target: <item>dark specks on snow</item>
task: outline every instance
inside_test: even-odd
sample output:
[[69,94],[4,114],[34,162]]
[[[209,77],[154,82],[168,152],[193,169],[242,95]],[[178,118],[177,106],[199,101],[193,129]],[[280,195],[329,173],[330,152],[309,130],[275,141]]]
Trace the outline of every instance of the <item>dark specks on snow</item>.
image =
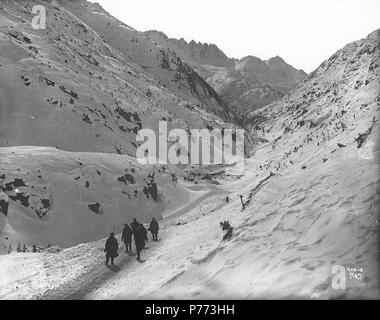
[[28,80],[30,79],[23,76],[21,76],[21,79],[23,79],[25,86],[30,86],[31,84],[32,83]]
[[127,173],[128,174],[126,174],[122,176],[117,178],[118,181],[121,182],[122,182],[127,185],[127,181],[128,182],[132,184],[135,184],[135,180],[133,176]]
[[84,113],[82,115],[82,121],[83,121],[89,124],[93,124],[92,123],[88,115]]
[[49,78],[44,77],[43,79],[42,77],[42,82],[44,82],[49,86],[53,86],[53,87],[55,86],[55,82],[51,80],[47,79]]
[[[7,183],[3,186],[0,185],[0,188],[4,191],[12,191],[16,188],[22,187],[26,186],[26,185],[22,179],[18,178],[15,179],[15,180],[8,183]],[[5,174],[4,177],[5,179]]]
[[62,85],[58,87],[62,90],[60,91],[62,91],[67,94],[68,94],[72,97],[76,99],[80,99],[78,98],[78,94],[72,90],[70,91],[69,91]]
[[10,30],[9,32],[8,30],[8,34],[12,37],[18,40],[22,40],[27,43],[30,44],[32,42],[30,38],[24,35],[20,32],[14,30]]
[[94,204],[89,204],[88,207],[89,209],[97,214],[102,214],[102,209],[101,211],[100,203],[98,202]]
[[13,195],[9,195],[9,198],[14,201],[19,201],[23,206],[28,207],[30,206],[29,201],[30,195],[25,195],[24,193],[20,192]]

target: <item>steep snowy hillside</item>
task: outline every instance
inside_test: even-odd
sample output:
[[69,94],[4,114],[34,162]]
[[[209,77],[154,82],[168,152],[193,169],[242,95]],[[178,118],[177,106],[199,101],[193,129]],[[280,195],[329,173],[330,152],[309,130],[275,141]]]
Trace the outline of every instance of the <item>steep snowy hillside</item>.
[[[378,118],[380,102],[380,31],[377,30],[364,39],[348,45],[325,62],[296,90],[280,101],[250,115],[256,134],[260,134],[270,142],[258,148],[247,163],[245,176],[234,183],[225,184],[233,201],[216,211],[209,210],[203,219],[187,221],[186,229],[197,230],[197,241],[182,230],[189,238],[186,254],[172,256],[168,250],[157,253],[160,263],[172,271],[155,275],[149,265],[143,267],[144,273],[152,275],[149,280],[138,286],[142,291],[141,297],[150,298],[258,298],[378,298],[378,248],[380,195],[378,159],[380,155]],[[89,298],[131,298],[128,289],[136,279],[144,281],[137,273],[123,274],[95,291]],[[346,273],[346,290],[337,290],[332,287],[334,266],[359,269],[362,273],[357,279]],[[228,219],[234,228],[232,240],[222,242],[218,222]],[[236,197],[239,193],[244,195],[245,209],[241,207],[240,201]]]
[[269,104],[274,101],[279,99],[305,78],[307,74],[302,70],[298,70],[288,64],[281,58],[277,56],[265,61],[253,56],[248,56],[239,60],[227,57],[218,47],[212,44],[196,43],[194,40],[188,43],[183,39],[178,40],[173,38],[169,38],[162,32],[153,30],[145,32],[147,36],[161,45],[170,48],[174,51],[185,61],[194,67],[205,80],[215,89],[226,104],[238,115],[253,109],[257,109]]
[[234,111],[243,119],[245,112],[254,110],[265,106],[276,100],[280,99],[283,95],[282,93],[273,89],[270,85],[261,83],[254,75],[243,70],[237,70],[234,68],[223,68],[207,67],[208,70],[212,69],[216,72],[206,80],[215,88],[222,98],[230,107]]
[[[378,161],[380,154],[378,117],[380,106],[380,29],[364,39],[347,45],[322,64],[298,89],[289,94],[282,100],[251,114],[255,130],[262,133],[271,142],[256,151],[247,169],[257,173],[257,178],[236,184],[236,191],[241,192],[242,186],[251,185],[244,188],[247,202],[245,210],[241,212],[237,201],[228,214],[219,217],[229,218],[234,228],[235,235],[230,241],[217,244],[201,259],[196,260],[191,267],[175,276],[163,286],[146,295],[153,298],[163,294],[168,298],[178,296],[185,298],[205,297],[276,298],[379,298],[378,273],[380,186]],[[346,271],[346,289],[335,290],[332,285],[335,265],[361,270],[360,278],[351,277]]]
[[361,148],[377,120],[377,113],[380,103],[379,78],[380,61],[379,50],[379,31],[374,31],[367,38],[347,45],[321,64],[319,68],[310,74],[307,78],[296,90],[285,96],[282,100],[247,115],[247,121],[252,127],[254,132],[274,140],[274,150],[285,150],[282,159],[282,166],[289,166],[291,159],[294,164],[300,155],[306,153],[306,149],[311,146],[318,147],[326,156],[330,153],[351,145]]
[[167,119],[169,127],[194,128],[229,126],[221,119],[228,119],[230,115],[217,94],[194,70],[169,49],[155,45],[151,39],[115,19],[98,6],[82,0],[74,1],[59,0],[51,3],[43,2],[47,7],[47,19],[46,30],[34,30],[31,26],[31,6],[39,2],[25,1],[7,1],[0,4],[0,146],[25,145],[57,146],[70,151],[113,152],[134,155],[136,147],[135,138],[137,131],[143,127],[157,128],[158,121]]

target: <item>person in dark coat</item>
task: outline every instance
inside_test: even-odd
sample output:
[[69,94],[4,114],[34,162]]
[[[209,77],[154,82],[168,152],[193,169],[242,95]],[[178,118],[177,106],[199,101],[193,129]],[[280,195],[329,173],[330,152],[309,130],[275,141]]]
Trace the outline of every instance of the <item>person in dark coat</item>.
[[107,266],[110,258],[111,260],[111,265],[114,265],[114,258],[118,256],[118,243],[115,237],[114,238],[114,233],[111,233],[109,237],[106,242],[104,252],[106,252],[106,264]]
[[135,229],[140,225],[139,222],[137,222],[136,218],[134,218],[132,224],[131,222],[131,227],[133,231],[134,233],[135,231]]
[[136,248],[137,256],[137,260],[141,261],[140,260],[140,254],[142,250],[144,247],[145,242],[145,238],[146,236],[142,225],[138,225],[135,229],[134,234],[134,239]]
[[158,241],[158,237],[159,225],[157,221],[156,221],[154,217],[151,222],[149,227],[149,231],[151,232],[153,239],[153,241]]
[[141,223],[141,227],[143,231],[144,237],[144,242],[143,249],[146,249],[145,244],[148,243],[148,235],[147,237],[148,232],[144,225],[142,224]]
[[122,235],[121,241],[124,241],[126,248],[126,252],[131,252],[132,250],[132,238],[133,232],[131,228],[128,224],[125,224],[125,226],[123,230]]

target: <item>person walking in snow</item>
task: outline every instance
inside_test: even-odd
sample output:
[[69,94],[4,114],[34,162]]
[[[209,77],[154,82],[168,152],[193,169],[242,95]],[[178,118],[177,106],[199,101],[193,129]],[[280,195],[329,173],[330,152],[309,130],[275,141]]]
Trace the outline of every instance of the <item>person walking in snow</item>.
[[144,248],[145,240],[146,236],[143,227],[143,225],[139,225],[135,228],[134,235],[134,239],[136,248],[137,256],[137,260],[140,261],[140,254],[143,248]]
[[151,222],[148,230],[151,232],[153,239],[153,241],[158,241],[158,237],[159,225],[157,221],[156,221],[154,217]]
[[126,248],[126,252],[131,252],[132,250],[132,238],[133,232],[131,228],[128,224],[125,224],[125,226],[123,230],[122,235],[121,241],[125,241],[124,242]]
[[118,256],[118,243],[115,237],[113,232],[112,231],[109,237],[106,242],[104,252],[106,252],[106,264],[107,266],[110,259],[111,261],[111,265],[114,265],[114,258]]
[[138,223],[140,222],[137,222],[136,218],[134,218],[132,224],[131,222],[131,227],[133,231],[134,233],[136,229],[140,224]]
[[148,232],[144,225],[142,224],[140,224],[143,231],[144,237],[144,242],[143,249],[146,249],[145,244],[148,243],[148,235],[147,237]]

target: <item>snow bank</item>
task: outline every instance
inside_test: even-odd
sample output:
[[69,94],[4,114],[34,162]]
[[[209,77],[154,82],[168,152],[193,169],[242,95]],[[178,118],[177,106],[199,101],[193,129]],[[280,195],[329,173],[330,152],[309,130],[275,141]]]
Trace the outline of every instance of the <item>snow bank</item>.
[[[190,191],[173,181],[170,172],[158,167],[141,167],[131,157],[111,154],[85,153],[70,153],[53,148],[33,147],[15,147],[13,148],[0,148],[0,155],[2,170],[0,174],[0,188],[11,199],[6,222],[2,213],[2,236],[8,236],[14,248],[18,242],[46,246],[50,244],[65,247],[104,238],[112,231],[120,232],[124,223],[130,223],[135,216],[140,222],[148,222],[153,217],[161,220],[164,210],[174,208],[190,197]],[[3,232],[6,225],[10,226],[14,232]]]

